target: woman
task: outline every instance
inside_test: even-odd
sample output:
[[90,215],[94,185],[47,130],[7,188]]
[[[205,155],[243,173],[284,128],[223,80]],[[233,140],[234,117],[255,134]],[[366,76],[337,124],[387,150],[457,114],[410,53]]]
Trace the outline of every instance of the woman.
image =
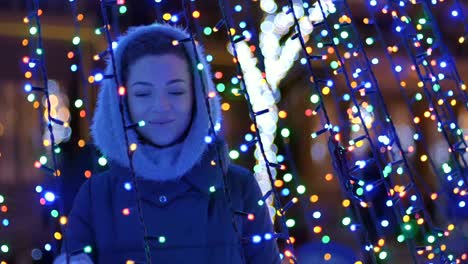
[[[270,237],[274,232],[266,204],[258,203],[262,196],[260,189],[253,175],[244,168],[228,163],[225,146],[221,138],[214,142],[214,135],[210,134],[210,118],[219,130],[221,119],[219,98],[215,96],[209,68],[198,45],[196,53],[187,33],[180,29],[167,25],[155,24],[130,29],[114,50],[117,78],[126,87],[123,112],[126,125],[144,121],[145,125],[127,129],[129,144],[135,143],[131,154],[144,221],[153,263],[242,263],[275,264],[281,262],[275,239]],[[100,91],[92,129],[92,134],[96,145],[109,160],[109,170],[86,181],[77,194],[65,232],[61,253],[55,263],[65,263],[67,251],[74,263],[146,263],[143,227],[139,218],[135,188],[133,184],[119,104],[119,97],[114,80],[105,79]],[[235,211],[254,214],[253,219],[241,213],[232,214],[231,208]],[[113,74],[112,65],[109,61],[106,73]],[[230,199],[225,195],[224,186],[230,189]],[[204,95],[209,95],[208,106]],[[222,178],[226,173],[226,183]]]

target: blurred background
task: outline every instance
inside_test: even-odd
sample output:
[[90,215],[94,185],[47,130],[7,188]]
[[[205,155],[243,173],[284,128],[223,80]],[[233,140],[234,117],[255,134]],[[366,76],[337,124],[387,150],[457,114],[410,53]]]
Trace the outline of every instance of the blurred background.
[[[98,54],[107,49],[107,42],[101,29],[103,25],[99,1],[40,0],[40,30],[43,46],[40,52],[36,44],[39,27],[33,23],[34,0],[0,0],[0,206],[0,257],[1,263],[51,263],[61,239],[60,216],[68,213],[76,192],[83,181],[106,169],[107,162],[94,147],[89,132],[96,97],[105,64]],[[274,172],[274,185],[284,205],[294,197],[300,197],[300,202],[289,209],[286,216],[290,234],[305,263],[353,263],[364,259],[359,238],[350,228],[349,197],[333,168],[332,158],[329,154],[326,137],[312,138],[310,134],[323,128],[323,120],[315,116],[314,93],[309,82],[310,72],[302,59],[303,51],[287,42],[294,31],[292,21],[282,18],[287,1],[243,1],[227,1],[231,17],[237,31],[248,39],[247,49],[257,61],[254,69],[267,74],[270,95],[276,103],[272,139],[272,155],[285,167]],[[437,131],[437,126],[426,104],[415,105],[414,114],[421,120],[416,123],[398,87],[404,86],[410,98],[417,98],[421,90],[409,56],[403,52],[397,53],[390,43],[397,45],[394,21],[383,17],[378,22],[386,42],[382,47],[376,29],[369,26],[369,1],[349,0],[352,18],[361,35],[356,37],[366,44],[367,57],[378,59],[373,68],[387,107],[412,167],[427,200],[431,201],[431,194],[443,192],[444,188],[437,171],[433,171],[426,161],[429,157],[440,169],[450,159],[445,138]],[[189,13],[197,22],[197,38],[205,47],[212,69],[216,86],[223,99],[223,131],[231,149],[230,156],[234,161],[255,171],[262,169],[256,165],[254,146],[247,147],[254,135],[246,100],[239,92],[241,86],[226,32],[215,27],[222,17],[217,1],[189,1],[196,12]],[[159,19],[169,23],[184,25],[181,1],[127,0],[107,9],[111,23],[110,32],[114,39],[130,26],[151,23]],[[445,56],[452,56],[461,79],[466,80],[468,76],[468,46],[462,37],[467,31],[465,17],[454,16],[453,9],[457,2],[467,15],[463,1],[435,1],[433,25],[425,26],[422,21],[417,22],[429,33],[437,25],[448,52]],[[450,205],[459,201],[445,198],[426,203],[435,222],[445,230],[456,221],[456,232],[447,246],[454,250],[462,263],[466,259],[468,227],[466,207]],[[53,167],[49,135],[45,121],[47,114],[42,93],[28,92],[28,85],[43,87],[44,76],[32,58],[39,53],[43,53],[54,116],[67,122],[67,126],[54,126],[55,140],[59,147],[55,150],[61,177],[55,177],[46,170],[36,169],[42,165]],[[349,127],[343,126],[342,132],[354,136],[352,110],[350,99],[335,103],[343,94],[322,90],[323,99],[333,120],[348,120]],[[408,250],[388,242],[389,257],[375,261],[410,263],[414,260]],[[468,126],[468,111],[462,101],[451,102],[451,108],[465,139]],[[328,78],[334,77],[333,53],[323,62],[314,62],[312,66],[314,74]],[[324,50],[318,44],[325,34],[321,28],[306,28],[312,52]],[[260,37],[259,32],[270,32],[280,19],[285,19],[281,35],[274,43],[266,37]],[[363,227],[377,237],[380,222],[366,215]],[[416,143],[414,123],[426,137],[426,144]],[[371,177],[380,175],[378,169],[368,165],[362,173]],[[345,79],[337,77],[334,83],[337,92],[346,89]],[[316,1],[293,1],[307,11]],[[396,53],[393,59],[403,70],[394,69],[385,53]],[[397,228],[383,232],[386,236],[396,238],[398,233]],[[391,213],[382,210],[378,218],[386,216],[393,223]],[[416,17],[423,11],[409,8],[410,14]],[[370,149],[364,146],[360,153],[370,153]],[[269,57],[270,52],[277,52],[275,60]],[[385,200],[376,193],[371,199]],[[376,113],[371,119],[384,118]],[[242,63],[248,68],[247,57]],[[401,79],[397,81],[395,71]]]

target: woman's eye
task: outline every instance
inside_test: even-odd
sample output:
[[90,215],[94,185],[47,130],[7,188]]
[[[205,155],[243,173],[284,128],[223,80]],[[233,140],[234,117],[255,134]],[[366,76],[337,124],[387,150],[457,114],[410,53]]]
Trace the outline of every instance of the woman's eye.
[[186,92],[170,92],[170,94],[175,95],[182,95]]
[[135,93],[136,98],[137,97],[142,97],[147,96],[150,94],[148,93]]

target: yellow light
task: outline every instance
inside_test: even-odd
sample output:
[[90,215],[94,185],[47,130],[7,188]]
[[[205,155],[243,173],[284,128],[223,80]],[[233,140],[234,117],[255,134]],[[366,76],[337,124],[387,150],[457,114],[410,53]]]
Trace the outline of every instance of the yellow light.
[[427,161],[428,158],[427,155],[423,154],[422,156],[421,154],[420,160],[423,162]]
[[25,78],[30,79],[32,77],[32,73],[29,71],[25,72],[25,76],[24,74]]
[[453,224],[449,224],[447,228],[449,231],[453,231],[455,227]]
[[279,110],[278,116],[283,119],[287,117],[287,112],[283,110],[281,110],[280,112]]
[[320,226],[315,226],[313,229],[314,233],[318,234],[319,233],[323,230],[322,229]]
[[67,222],[67,217],[65,216],[61,216],[60,219],[60,223],[61,225],[65,225],[68,221]]
[[131,260],[126,260],[126,263],[124,264],[135,264],[135,261]]
[[417,224],[420,225],[424,224],[424,219],[423,218],[419,218],[417,221]]
[[198,18],[200,17],[200,12],[196,10],[192,13],[192,16],[197,19]]
[[57,240],[61,240],[62,238],[62,236],[60,232],[55,232],[54,234],[54,238]]
[[306,47],[306,50],[307,54],[311,54],[313,51],[312,47],[308,47],[310,46]]
[[132,143],[130,146],[130,150],[133,151],[135,151],[137,148],[137,144],[136,143]]
[[86,142],[82,139],[81,138],[78,142],[78,146],[81,148],[83,148],[85,146]]
[[279,188],[283,186],[283,181],[278,179],[274,182],[275,187],[278,187]]
[[325,86],[322,90],[322,94],[324,95],[328,95],[330,92],[330,88],[326,86],[326,88]]
[[310,197],[310,201],[311,203],[315,203],[319,200],[319,196],[314,194],[315,195],[311,195]]
[[431,196],[431,200],[436,200],[438,196],[438,194],[436,193],[432,193]]
[[409,221],[410,219],[409,215],[405,215],[403,218],[403,222],[405,222],[405,223]]
[[452,105],[450,106],[455,106],[457,102],[455,99],[452,99],[450,103]]
[[406,85],[407,85],[405,81],[401,81],[400,84],[401,87],[406,87]]
[[235,35],[236,31],[234,28],[230,28],[230,33],[231,35]]
[[464,43],[465,39],[462,35],[458,40],[458,41],[460,44]]
[[329,173],[328,172],[325,176],[325,180],[327,181],[331,181],[333,178],[333,174]]
[[345,208],[350,206],[350,200],[346,199],[342,201],[342,206],[345,207]]
[[250,129],[252,132],[256,132],[255,126],[253,123],[250,127]]
[[50,141],[46,139],[44,140],[43,141],[43,146],[46,147],[50,146]]
[[418,117],[414,117],[413,121],[416,125],[417,124],[420,122],[420,118]]
[[230,108],[230,104],[228,103],[223,103],[221,106],[222,110],[224,111],[228,111]]
[[434,253],[431,252],[428,256],[427,258],[430,260],[434,258],[435,254],[434,256]]
[[380,247],[383,247],[385,243],[385,240],[383,239],[379,239],[378,244]]
[[167,21],[171,19],[171,17],[172,17],[170,13],[167,13],[163,14],[163,19]]
[[417,85],[420,89],[421,88],[424,86],[424,83],[420,81],[419,81]]

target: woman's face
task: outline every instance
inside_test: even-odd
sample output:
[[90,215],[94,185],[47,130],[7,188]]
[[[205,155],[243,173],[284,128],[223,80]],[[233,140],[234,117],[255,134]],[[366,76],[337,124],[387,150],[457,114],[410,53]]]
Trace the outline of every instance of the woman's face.
[[133,122],[145,121],[145,126],[138,128],[138,132],[146,139],[158,146],[165,146],[173,143],[182,136],[190,124],[191,120],[194,97],[191,78],[187,61],[172,54],[165,54],[163,55],[149,55],[139,59],[130,65],[127,79],[128,101],[130,116]]

